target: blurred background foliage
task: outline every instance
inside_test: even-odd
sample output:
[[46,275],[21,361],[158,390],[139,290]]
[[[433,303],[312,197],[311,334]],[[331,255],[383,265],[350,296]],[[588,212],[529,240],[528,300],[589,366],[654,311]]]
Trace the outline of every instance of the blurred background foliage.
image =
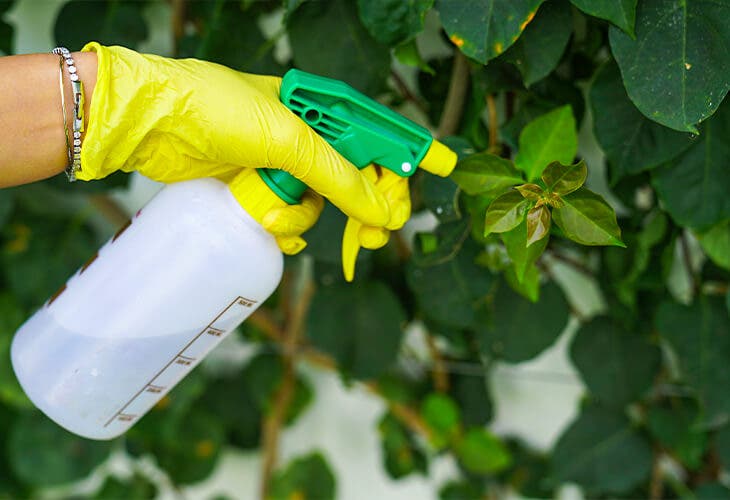
[[[362,254],[355,285],[344,284],[339,269],[339,242],[345,218],[329,205],[308,238],[306,255],[287,259],[286,275],[278,293],[235,333],[255,354],[224,369],[197,369],[124,437],[109,443],[88,441],[66,433],[35,410],[20,389],[8,363],[13,331],[111,235],[124,216],[109,193],[129,182],[123,174],[101,182],[68,184],[60,178],[0,192],[0,498],[33,498],[49,487],[83,479],[114,452],[151,458],[177,488],[209,477],[225,447],[262,450],[261,497],[320,500],[337,497],[337,479],[326,455],[316,449],[285,464],[276,460],[280,430],[296,421],[318,395],[299,367],[307,363],[338,372],[347,383],[364,387],[387,408],[378,424],[384,471],[396,480],[416,474],[428,475],[434,458],[452,455],[460,476],[443,484],[437,495],[444,499],[485,498],[512,492],[529,497],[551,497],[562,483],[577,483],[590,498],[727,498],[730,463],[729,396],[730,360],[730,108],[722,101],[730,86],[730,2],[723,0],[434,0],[168,0],[70,0],[59,10],[54,33],[57,43],[76,51],[88,40],[137,48],[156,28],[145,14],[152,4],[164,5],[175,57],[198,57],[245,71],[282,75],[291,66],[343,80],[429,127],[460,153],[461,162],[452,180],[417,174],[412,183],[414,210],[423,227],[411,240],[405,231],[394,234],[387,248]],[[554,344],[570,320],[580,324],[568,347],[569,357],[587,389],[577,416],[548,453],[534,451],[518,439],[498,437],[488,429],[494,412],[487,380],[496,360],[516,363],[532,359]],[[586,315],[567,299],[555,272],[558,265],[567,266],[596,285],[604,301],[599,311]],[[108,476],[92,498],[151,498],[158,487],[142,470],[123,479]],[[606,201],[584,188],[577,133],[587,119],[606,159],[605,165],[587,164],[587,185],[609,200],[618,213],[619,232]],[[12,54],[14,26],[2,19],[15,0],[0,0],[0,51]],[[427,21],[448,51],[437,57],[422,57]],[[405,347],[404,331],[416,322],[427,354],[418,358]],[[546,166],[557,159],[560,176],[579,175],[564,194]],[[535,201],[549,192],[561,195],[540,210]],[[525,191],[511,188],[528,182],[538,188],[534,199]],[[537,226],[545,237],[526,247]],[[524,218],[528,207],[541,219]],[[507,208],[496,214],[500,195]]]

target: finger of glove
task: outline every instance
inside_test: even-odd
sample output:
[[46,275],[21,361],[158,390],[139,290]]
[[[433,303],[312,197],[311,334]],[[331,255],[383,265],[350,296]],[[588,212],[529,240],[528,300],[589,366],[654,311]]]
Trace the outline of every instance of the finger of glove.
[[307,245],[306,241],[299,236],[274,236],[277,244],[282,252],[287,255],[295,255],[302,251]]
[[396,230],[401,228],[406,223],[410,216],[411,210],[411,204],[408,178],[401,177],[390,170],[382,169],[379,177],[376,183],[376,187],[383,193],[390,210],[390,217],[388,222],[384,227],[390,230]]
[[338,153],[312,129],[292,113],[287,111],[290,117],[282,122],[279,130],[271,140],[269,158],[272,167],[284,170],[301,180],[312,189],[328,199],[344,213],[359,220],[368,225],[383,226],[388,223],[390,216],[389,207],[383,195],[376,188],[357,168]]
[[304,194],[300,204],[290,205],[285,207],[272,209],[263,217],[262,224],[265,229],[276,236],[298,236],[310,229],[317,221],[324,207],[324,200],[320,195],[308,189]]
[[362,226],[358,233],[358,239],[361,246],[367,249],[374,250],[382,247],[386,245],[389,239],[390,231],[382,227],[366,226]]

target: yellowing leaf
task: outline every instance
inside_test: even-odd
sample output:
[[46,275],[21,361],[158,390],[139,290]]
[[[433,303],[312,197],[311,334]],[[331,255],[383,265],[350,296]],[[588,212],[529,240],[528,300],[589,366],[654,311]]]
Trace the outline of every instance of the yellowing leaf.
[[527,245],[529,246],[538,241],[546,237],[549,233],[551,222],[551,217],[549,209],[544,205],[539,207],[535,207],[527,213]]
[[519,225],[523,219],[531,201],[524,199],[518,191],[511,191],[494,200],[489,206],[486,213],[484,234],[497,233],[508,231]]
[[577,163],[572,165],[564,165],[559,162],[553,162],[547,166],[541,177],[548,189],[553,192],[561,195],[565,195],[577,190],[585,183],[587,176],[587,168],[585,162],[582,160]]

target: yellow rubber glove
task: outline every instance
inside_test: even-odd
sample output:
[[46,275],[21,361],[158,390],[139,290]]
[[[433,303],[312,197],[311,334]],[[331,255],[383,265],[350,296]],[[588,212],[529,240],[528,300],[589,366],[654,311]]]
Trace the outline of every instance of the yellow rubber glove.
[[[166,183],[202,177],[232,178],[243,169],[260,167],[283,169],[298,178],[349,216],[368,226],[391,227],[391,209],[385,196],[359,171],[279,101],[280,78],[241,73],[217,64],[191,59],[177,60],[143,54],[121,47],[105,47],[91,41],[82,50],[96,52],[98,59],[98,73],[81,154],[82,169],[76,176],[82,180],[100,179],[115,171],[138,171],[149,178]],[[263,218],[262,224],[276,236],[283,251],[294,254],[303,248],[304,242],[299,235],[315,222],[322,208],[322,199],[310,192],[300,205],[278,208]],[[245,193],[233,193],[238,199],[245,197]],[[395,209],[400,221],[403,210]]]

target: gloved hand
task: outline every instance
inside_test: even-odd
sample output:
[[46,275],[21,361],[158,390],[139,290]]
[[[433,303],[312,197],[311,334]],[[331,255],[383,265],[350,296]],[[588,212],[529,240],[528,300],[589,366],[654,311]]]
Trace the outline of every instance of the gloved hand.
[[[82,169],[76,176],[82,180],[100,179],[117,170],[138,171],[151,179],[166,183],[202,177],[232,178],[243,169],[260,167],[283,169],[301,180],[317,193],[307,192],[301,204],[271,210],[262,220],[263,226],[275,235],[284,253],[297,253],[305,244],[299,235],[312,226],[322,210],[322,194],[347,215],[363,223],[361,242],[364,247],[376,248],[387,243],[387,232],[378,228],[394,229],[403,225],[410,212],[410,199],[402,191],[381,193],[369,179],[341,156],[279,100],[280,78],[241,73],[217,64],[191,59],[177,60],[151,55],[144,55],[122,47],[105,47],[91,41],[82,50],[97,52],[98,73],[81,152]],[[245,197],[245,193],[234,193],[237,198]]]

